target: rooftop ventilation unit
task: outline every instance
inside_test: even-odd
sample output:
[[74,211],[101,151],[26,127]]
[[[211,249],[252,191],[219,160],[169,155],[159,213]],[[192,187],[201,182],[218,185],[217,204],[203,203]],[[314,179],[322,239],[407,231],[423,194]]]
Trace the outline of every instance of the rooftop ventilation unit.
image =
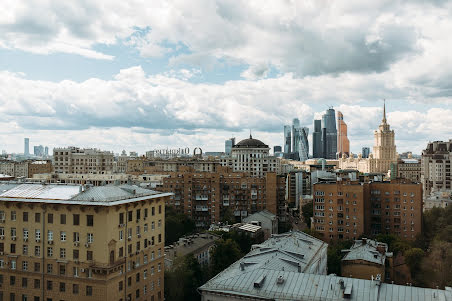
[[263,285],[265,281],[266,277],[265,275],[261,275],[254,283],[254,288],[262,288]]

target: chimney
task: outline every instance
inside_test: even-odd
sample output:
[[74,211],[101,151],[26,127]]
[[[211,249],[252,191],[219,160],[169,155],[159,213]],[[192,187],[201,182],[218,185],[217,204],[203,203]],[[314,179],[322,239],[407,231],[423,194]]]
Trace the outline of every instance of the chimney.
[[367,238],[362,238],[361,242],[362,240],[362,245],[366,245],[367,243]]

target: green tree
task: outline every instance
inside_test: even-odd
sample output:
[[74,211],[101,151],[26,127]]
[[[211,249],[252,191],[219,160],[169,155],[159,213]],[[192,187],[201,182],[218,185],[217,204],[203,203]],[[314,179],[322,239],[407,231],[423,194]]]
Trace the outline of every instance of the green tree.
[[423,250],[419,248],[413,248],[406,250],[404,254],[405,260],[410,269],[411,275],[414,277],[420,270],[421,262],[425,254]]
[[227,224],[231,225],[235,223],[235,217],[232,211],[229,207],[223,207],[221,216],[222,216],[221,222],[223,223],[227,223]]
[[172,271],[165,271],[165,299],[169,300],[180,301],[186,300],[191,301],[197,301],[201,300],[199,293],[197,292],[197,288],[203,284],[207,280],[204,276],[202,269],[198,261],[192,256],[186,256],[175,262]]
[[341,261],[343,257],[343,255],[342,250],[351,248],[352,244],[353,246],[353,241],[349,240],[345,240],[347,241],[339,241],[332,243],[328,245],[327,256],[327,264],[328,272],[329,274],[333,273],[337,275],[341,275]]
[[167,206],[165,209],[165,244],[167,245],[171,244],[176,241],[181,237],[185,235],[189,234],[195,231],[195,223],[189,217],[182,213],[178,212],[171,206]]
[[414,276],[418,284],[434,288],[437,286],[443,288],[446,286],[452,286],[452,274],[450,270],[452,265],[452,243],[444,241],[434,240],[430,248],[430,251],[424,258],[421,264],[421,271]]
[[313,203],[311,202],[302,206],[302,214],[304,221],[306,224],[309,229],[311,226],[311,217],[313,217]]
[[211,256],[212,260],[212,266],[211,268],[212,272],[212,276],[217,274],[239,259],[242,256],[239,245],[232,239],[220,239],[215,242],[215,247],[212,252]]

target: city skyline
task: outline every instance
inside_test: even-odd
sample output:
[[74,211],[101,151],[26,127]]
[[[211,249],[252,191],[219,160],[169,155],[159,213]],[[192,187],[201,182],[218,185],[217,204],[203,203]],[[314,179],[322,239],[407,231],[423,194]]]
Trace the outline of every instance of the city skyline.
[[428,141],[449,139],[452,120],[449,75],[451,63],[448,58],[452,43],[448,33],[452,30],[451,3],[441,2],[392,3],[383,1],[376,3],[303,3],[279,2],[231,4],[220,1],[188,5],[182,2],[172,2],[165,6],[155,3],[151,10],[138,4],[125,6],[120,2],[103,5],[96,3],[37,4],[16,1],[0,5],[5,14],[0,25],[0,82],[4,88],[0,91],[0,148],[17,153],[23,151],[23,138],[28,137],[52,148],[73,145],[120,151],[125,148],[144,153],[148,149],[201,146],[205,151],[219,151],[227,137],[245,138],[250,127],[256,136],[271,146],[283,144],[280,134],[282,126],[296,117],[300,118],[300,126],[308,128],[312,134],[312,120],[319,118],[328,106],[332,106],[346,116],[352,153],[357,153],[372,141],[372,132],[379,119],[381,99],[388,98],[388,120],[397,132],[400,150],[419,153]]

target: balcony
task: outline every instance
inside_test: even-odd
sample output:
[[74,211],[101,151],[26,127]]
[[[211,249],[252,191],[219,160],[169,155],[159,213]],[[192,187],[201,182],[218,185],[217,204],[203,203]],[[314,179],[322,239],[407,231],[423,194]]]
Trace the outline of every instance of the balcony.
[[196,195],[195,198],[196,201],[208,201],[209,199],[210,198],[206,195]]
[[196,206],[195,209],[195,211],[200,212],[206,212],[208,211],[208,207],[206,206]]

